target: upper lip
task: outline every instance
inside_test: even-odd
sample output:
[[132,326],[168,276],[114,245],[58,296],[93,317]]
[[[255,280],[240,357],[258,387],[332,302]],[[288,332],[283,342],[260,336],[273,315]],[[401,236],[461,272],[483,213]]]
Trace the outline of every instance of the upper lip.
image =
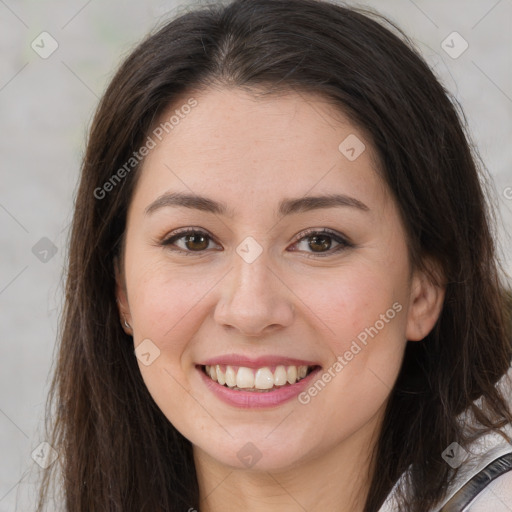
[[267,366],[276,366],[280,365],[291,366],[321,366],[316,362],[287,357],[285,356],[261,356],[257,358],[250,358],[246,356],[234,354],[229,354],[208,359],[198,364],[211,366],[216,365],[224,365],[239,366],[251,368],[261,368]]

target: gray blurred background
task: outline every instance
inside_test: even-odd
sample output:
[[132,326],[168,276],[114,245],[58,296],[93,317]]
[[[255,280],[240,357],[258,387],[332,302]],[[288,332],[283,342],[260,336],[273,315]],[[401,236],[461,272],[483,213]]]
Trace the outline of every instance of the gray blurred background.
[[[132,2],[90,0],[44,1],[0,0],[0,227],[1,248],[0,271],[0,318],[4,336],[1,341],[0,380],[0,512],[34,510],[35,483],[42,468],[36,462],[38,453],[49,453],[42,437],[43,407],[47,394],[62,303],[62,277],[68,229],[86,135],[97,102],[120,61],[157,23],[191,8],[192,2],[151,0]],[[372,0],[348,5],[369,6],[388,16],[411,36],[440,79],[461,103],[465,111],[473,139],[492,178],[493,200],[499,210],[499,235],[502,259],[508,274],[512,274],[512,242],[509,234],[512,223],[512,0]]]

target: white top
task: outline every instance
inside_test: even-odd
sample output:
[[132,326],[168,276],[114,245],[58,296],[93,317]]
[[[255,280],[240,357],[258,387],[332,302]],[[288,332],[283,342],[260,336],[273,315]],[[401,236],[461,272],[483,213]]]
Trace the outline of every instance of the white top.
[[[444,501],[435,508],[424,512],[438,512],[440,508],[448,502],[461,487],[494,460],[508,453],[512,453],[512,444],[507,442],[501,435],[492,432],[482,436],[469,446],[467,452],[456,446],[451,451],[447,446],[449,458],[444,460],[460,460],[452,463],[460,467],[456,478],[450,487]],[[472,501],[462,512],[512,512],[512,471],[508,471],[489,483]],[[394,512],[398,510],[395,496],[398,485],[406,489],[406,471],[397,482],[381,507],[378,512]],[[499,383],[512,408],[512,367]],[[501,429],[512,439],[512,425],[508,424]],[[460,416],[460,421],[468,421],[469,415],[465,413]]]

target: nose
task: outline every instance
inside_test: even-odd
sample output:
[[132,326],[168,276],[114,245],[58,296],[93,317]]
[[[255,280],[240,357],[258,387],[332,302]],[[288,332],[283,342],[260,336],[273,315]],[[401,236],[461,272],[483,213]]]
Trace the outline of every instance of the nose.
[[294,316],[293,293],[279,275],[275,269],[270,266],[264,251],[256,260],[250,263],[241,258],[236,252],[233,256],[233,267],[221,284],[221,297],[216,305],[214,319],[221,326],[237,329],[241,334],[250,337],[260,336],[291,324]]

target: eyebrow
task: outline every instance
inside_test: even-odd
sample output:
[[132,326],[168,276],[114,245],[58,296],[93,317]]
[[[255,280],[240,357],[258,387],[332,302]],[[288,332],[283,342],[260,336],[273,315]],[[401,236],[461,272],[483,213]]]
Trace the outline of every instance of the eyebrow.
[[[358,209],[365,212],[369,211],[369,207],[359,200],[349,196],[341,194],[328,194],[330,195],[312,196],[306,196],[301,198],[285,199],[280,202],[278,212],[282,216],[314,210],[338,207],[350,207]],[[168,192],[160,196],[145,209],[145,215],[149,215],[159,209],[166,207],[181,207],[190,208],[225,216],[232,218],[235,216],[235,212],[228,208],[226,204],[200,195],[175,192],[171,193]]]

